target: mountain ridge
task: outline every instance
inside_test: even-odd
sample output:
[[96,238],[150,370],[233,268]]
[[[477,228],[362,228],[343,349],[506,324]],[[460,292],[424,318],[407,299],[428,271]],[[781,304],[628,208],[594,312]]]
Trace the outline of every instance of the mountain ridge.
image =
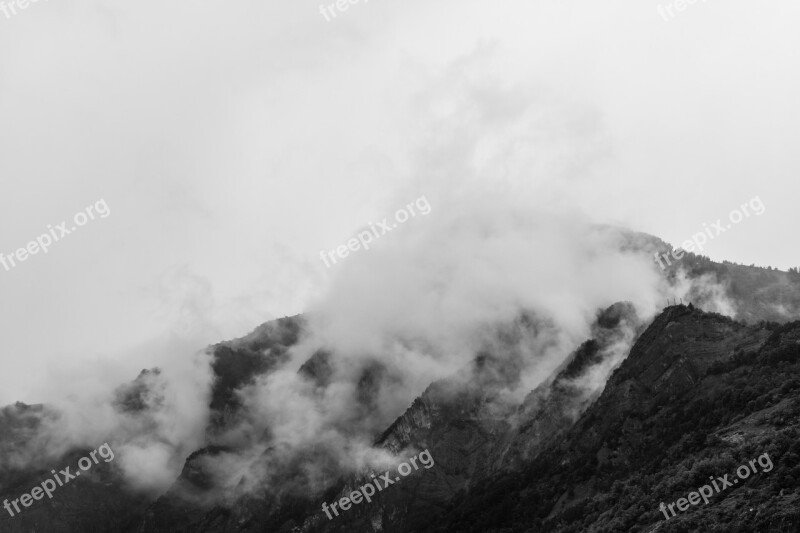
[[[100,481],[82,480],[81,489],[97,495],[94,508],[81,503],[78,491],[63,496],[74,509],[81,509],[83,531],[103,531],[108,523],[118,530],[142,533],[161,531],[324,531],[526,531],[535,526],[535,531],[612,531],[624,524],[632,530],[672,531],[675,523],[693,523],[690,514],[659,526],[656,506],[618,509],[590,476],[580,484],[569,475],[589,475],[592,468],[615,473],[616,491],[628,497],[625,456],[635,458],[644,444],[654,446],[642,429],[665,408],[682,409],[685,396],[696,395],[699,384],[741,379],[742,369],[757,363],[796,371],[795,342],[800,343],[798,323],[787,320],[800,315],[800,277],[778,271],[714,263],[704,257],[686,253],[681,265],[673,265],[663,275],[674,282],[686,273],[692,280],[710,276],[720,283],[736,307],[739,320],[699,310],[692,304],[667,307],[646,325],[625,302],[598,312],[591,334],[542,384],[527,393],[520,403],[509,402],[502,391],[519,382],[519,361],[510,348],[505,354],[480,351],[463,373],[430,384],[394,421],[374,437],[374,444],[396,455],[428,447],[438,466],[405,480],[369,506],[358,507],[329,523],[319,509],[321,501],[332,501],[352,488],[365,473],[332,473],[327,487],[313,494],[246,492],[233,499],[219,500],[205,462],[235,452],[237,447],[215,441],[240,419],[243,406],[237,391],[286,364],[289,350],[303,339],[307,318],[301,314],[265,323],[243,337],[211,346],[213,381],[206,444],[189,455],[172,489],[153,501],[129,490],[114,470]],[[0,446],[18,446],[30,439],[40,419],[50,413],[48,406],[15,405],[0,411]],[[16,533],[38,526],[66,532],[73,531],[64,509],[55,502],[44,511],[0,518],[0,528]],[[786,430],[796,431],[798,380],[760,377],[788,397],[773,403],[769,391],[752,397],[795,423]],[[146,411],[147,383],[160,377],[154,368],[119,388],[114,408],[122,412]],[[321,348],[302,364],[297,374],[315,387],[328,387],[336,354]],[[2,497],[15,497],[33,483],[40,471],[4,466]],[[729,442],[731,426],[714,427],[713,436],[691,437],[687,444],[670,437],[664,442],[699,454],[696,442]],[[379,363],[365,367],[359,385],[366,407],[384,370]],[[532,494],[540,495],[539,502],[518,516],[528,519],[527,526],[508,521],[509,512]],[[652,459],[637,465],[655,478],[667,477]],[[633,236],[629,244],[650,252],[666,244],[657,239],[644,246]],[[545,488],[530,473],[557,483],[567,480],[562,491]],[[717,295],[688,291],[687,297],[701,305]],[[271,465],[288,476],[303,463]],[[581,513],[594,517],[600,525],[578,524]],[[781,524],[795,524],[793,514],[781,510]],[[525,330],[528,319],[523,315],[510,331]],[[792,480],[800,481],[800,470],[786,462]],[[717,398],[690,399],[716,406]],[[629,354],[618,351],[635,339]],[[270,450],[269,435],[264,434],[265,454]],[[594,445],[590,455],[578,442]],[[615,515],[606,518],[598,502]],[[611,440],[617,422],[623,431]],[[733,405],[739,406],[739,396],[732,396]],[[267,454],[254,460],[270,462]],[[499,486],[505,496],[495,498]]]

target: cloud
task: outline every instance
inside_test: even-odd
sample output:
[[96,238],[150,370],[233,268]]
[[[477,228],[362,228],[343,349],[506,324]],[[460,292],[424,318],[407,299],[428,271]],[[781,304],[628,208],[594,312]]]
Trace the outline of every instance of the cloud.
[[[729,26],[703,25],[722,5],[692,14],[678,33],[649,13],[657,27],[625,19],[607,6],[513,2],[487,10],[484,3],[371,4],[326,27],[313,6],[245,3],[221,8],[219,2],[106,4],[86,2],[38,5],[0,36],[15,53],[2,56],[6,94],[0,155],[17,179],[0,214],[3,228],[32,228],[4,236],[5,251],[87,201],[106,196],[115,213],[92,240],[77,241],[61,254],[2,279],[16,304],[2,317],[9,326],[9,391],[34,355],[79,361],[75,353],[121,352],[152,360],[176,358],[159,375],[145,375],[144,411],[121,413],[113,407],[113,390],[133,363],[82,364],[48,393],[63,413],[39,443],[50,452],[107,441],[120,448],[118,463],[134,484],[154,491],[167,485],[189,452],[203,445],[210,372],[204,358],[189,357],[208,341],[200,335],[235,316],[234,326],[298,303],[296,292],[316,294],[310,308],[311,337],[294,350],[289,365],[242,392],[246,420],[220,439],[239,448],[202,459],[218,467],[220,483],[252,471],[246,487],[278,486],[284,473],[299,473],[298,487],[385,460],[371,442],[432,381],[460,372],[483,350],[520,365],[520,381],[508,384],[511,399],[537,385],[587,336],[597,308],[630,299],[645,318],[661,306],[665,295],[691,294],[692,286],[680,282],[677,291],[661,283],[651,261],[619,248],[625,238],[617,229],[596,227],[597,219],[644,220],[659,229],[676,209],[714,212],[709,195],[690,195],[700,174],[719,176],[719,195],[741,195],[730,186],[752,171],[744,162],[769,160],[789,178],[797,166],[781,143],[796,129],[795,84],[782,79],[791,50],[772,26],[792,27],[778,6],[765,11],[760,38],[741,45],[741,29],[753,30],[752,11]],[[383,216],[424,194],[433,208],[331,270],[328,290],[309,290],[308,256],[316,257],[317,243],[349,227],[356,213]],[[327,385],[317,385],[296,372],[319,348],[330,350],[333,370]],[[164,329],[163,319],[194,340],[177,345],[164,337],[141,350],[119,349]],[[706,76],[710,64],[726,58],[731,46],[743,52],[725,77]],[[765,77],[753,75],[748,65],[773,76],[768,108],[757,104]],[[730,308],[711,279],[699,285],[721,311]],[[536,319],[531,331],[515,323],[523,313]],[[740,133],[751,131],[767,140],[759,147]],[[777,254],[764,238],[755,241],[763,253]],[[623,160],[610,174],[603,168],[614,156]],[[158,287],[143,298],[129,287]],[[152,318],[152,293],[164,308]],[[645,8],[630,8],[625,17],[642,17]],[[47,309],[29,304],[47,299]],[[391,14],[366,21],[369,13]],[[75,281],[61,283],[66,270]]]
[[[464,79],[453,105],[429,124],[430,137],[421,138],[419,149],[410,156],[416,178],[396,193],[381,212],[389,214],[424,194],[432,207],[429,214],[412,218],[375,241],[370,249],[351,255],[332,268],[328,289],[317,297],[308,313],[309,335],[292,350],[289,364],[239,392],[245,408],[239,423],[217,441],[234,449],[215,472],[246,472],[251,490],[312,492],[324,489],[342,473],[378,469],[387,461],[386,450],[373,448],[372,443],[433,381],[459,375],[466,379],[487,379],[497,385],[497,402],[517,402],[546,378],[589,336],[598,311],[622,300],[631,301],[641,317],[651,317],[660,307],[665,289],[652,258],[633,249],[626,231],[596,224],[588,214],[568,207],[561,178],[580,179],[580,164],[567,164],[573,154],[597,151],[597,125],[575,118],[592,116],[580,107],[564,114],[548,105],[559,98],[481,82],[478,68]],[[586,388],[596,388],[627,352],[632,332],[608,348],[607,364],[586,378]],[[330,363],[330,374],[318,379],[298,370],[312,356],[322,352]],[[488,357],[483,377],[469,375],[472,362],[483,353]],[[502,188],[488,187],[478,178],[485,172],[499,172]],[[437,94],[421,94],[419,106],[437,108]],[[241,474],[228,474],[225,485],[235,485]],[[481,61],[480,55],[465,60],[466,68]]]
[[207,423],[211,375],[208,352],[197,352],[180,340],[154,342],[150,348],[166,351],[156,355],[163,363],[161,370],[143,371],[136,380],[121,386],[111,380],[102,366],[86,366],[79,375],[66,372],[51,392],[57,403],[47,406],[37,419],[40,423],[23,447],[17,446],[2,457],[0,468],[23,468],[33,466],[55,468],[63,455],[77,449],[94,449],[107,441],[116,454],[112,465],[131,487],[157,496],[171,486],[183,467],[185,458],[192,452],[203,445]]

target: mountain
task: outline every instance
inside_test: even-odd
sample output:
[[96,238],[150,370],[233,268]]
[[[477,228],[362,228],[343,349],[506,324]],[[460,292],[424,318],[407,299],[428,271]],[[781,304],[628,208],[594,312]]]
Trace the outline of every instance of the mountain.
[[[560,532],[639,531],[800,531],[800,418],[800,322],[754,327],[689,307],[679,306],[667,308],[641,336],[625,361],[613,374],[602,395],[558,441],[552,443],[524,468],[486,481],[451,504],[446,514],[416,531],[556,531]],[[692,506],[689,511],[667,519],[659,509],[660,502],[673,502],[708,483],[709,477],[722,477],[766,453],[775,467],[716,495],[709,505]]]
[[[35,460],[22,462],[22,455],[31,451],[26,449],[34,440],[34,435],[44,423],[59,416],[56,411],[40,405],[32,406],[18,403],[0,410],[0,452],[3,460],[0,464],[0,499],[9,502],[10,511],[0,509],[0,530],[4,533],[27,533],[35,531],[45,531],[49,533],[69,533],[73,532],[102,533],[112,531],[133,531],[149,504],[149,499],[144,495],[128,490],[122,479],[103,462],[61,487],[52,481],[54,469],[60,470],[71,464],[74,471],[79,460],[93,450],[72,449],[56,458],[49,457],[44,450],[33,450]],[[28,508],[19,502],[20,514],[13,509],[13,501],[49,479],[55,487],[52,499],[43,494],[41,501],[36,501]]]
[[734,305],[729,314],[734,318],[750,324],[762,321],[783,322],[797,318],[800,314],[800,273],[794,271],[784,272],[776,269],[742,265],[727,261],[715,262],[706,256],[685,251],[680,260],[662,258],[675,248],[659,238],[644,233],[621,231],[623,242],[620,248],[635,250],[651,257],[671,284],[678,284],[683,280],[704,280],[714,285],[697,284],[688,291],[686,299],[702,306],[712,297],[717,284],[724,288],[724,295]]
[[[0,531],[116,531],[136,533],[198,531],[347,532],[544,531],[799,531],[800,432],[800,323],[788,321],[800,317],[800,275],[713,261],[690,253],[663,271],[666,283],[685,286],[690,305],[669,305],[653,319],[645,320],[624,301],[598,310],[588,338],[544,380],[525,390],[526,341],[541,334],[543,319],[528,311],[493,331],[493,344],[476,352],[469,365],[453,376],[432,382],[399,417],[381,427],[360,426],[376,409],[381,385],[393,379],[392,368],[376,356],[357,371],[352,419],[342,422],[372,433],[371,447],[402,459],[427,449],[436,465],[418,471],[332,520],[323,513],[322,505],[347,496],[379,472],[342,467],[335,450],[315,446],[286,452],[268,422],[254,419],[240,391],[282,370],[309,327],[302,314],[266,323],[244,337],[209,348],[213,376],[204,446],[187,456],[182,472],[168,491],[154,497],[130,488],[115,468],[102,466],[13,518],[0,510]],[[45,479],[54,465],[73,464],[90,450],[71,449],[54,458],[37,449],[41,428],[60,414],[55,407],[18,404],[0,410],[0,499],[15,499]],[[775,467],[713,497],[711,502],[666,519],[658,504],[672,502],[766,453]],[[160,372],[153,368],[117,390],[111,409],[122,416],[146,415],[157,392]],[[338,354],[320,348],[296,372],[304,386],[319,395],[332,385]],[[622,245],[651,256],[670,249],[666,243],[648,235],[629,233]],[[732,317],[700,310],[720,308],[720,300],[731,309]]]

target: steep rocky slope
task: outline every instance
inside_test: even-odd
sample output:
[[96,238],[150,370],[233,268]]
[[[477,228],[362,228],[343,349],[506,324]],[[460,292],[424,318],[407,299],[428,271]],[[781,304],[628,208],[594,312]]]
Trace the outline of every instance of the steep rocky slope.
[[[666,309],[639,339],[628,358],[613,375],[600,398],[558,442],[552,444],[522,470],[487,481],[457,501],[439,521],[417,531],[550,531],[567,532],[590,531],[798,531],[800,527],[800,441],[800,321],[782,326],[751,327],[688,307],[679,306]],[[722,476],[766,452],[775,467],[715,496],[708,505],[695,506],[667,520],[659,510],[659,502],[673,502],[706,484],[711,476]]]
[[[469,379],[454,378],[434,383],[412,405],[376,442],[399,455],[411,455],[409,449],[429,449],[438,466],[405,479],[386,494],[378,495],[369,506],[355,508],[331,522],[314,507],[313,516],[305,521],[302,530],[331,532],[338,531],[389,532],[414,531],[422,527],[434,516],[442,515],[453,499],[470,491],[483,480],[531,460],[546,443],[554,441],[573,424],[578,415],[599,392],[597,384],[594,388],[577,380],[603,367],[611,371],[616,353],[612,348],[639,324],[631,304],[617,304],[599,314],[593,330],[594,338],[584,343],[552,378],[538,387],[519,405],[499,401],[500,394],[507,381],[492,366],[502,364],[488,355],[476,360]],[[364,477],[349,480],[341,489],[326,494],[327,501],[335,501],[366,481]]]

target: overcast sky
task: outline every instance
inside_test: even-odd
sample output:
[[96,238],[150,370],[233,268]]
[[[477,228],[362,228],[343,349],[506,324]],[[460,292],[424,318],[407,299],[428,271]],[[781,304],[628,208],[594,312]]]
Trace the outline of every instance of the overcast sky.
[[677,245],[758,195],[765,208],[711,241],[705,252],[712,258],[784,268],[800,265],[797,251],[800,95],[800,3],[782,0],[759,4],[737,0],[698,2],[664,17],[655,1],[582,1],[362,0],[328,22],[312,1],[55,0],[33,3],[9,18],[0,12],[0,252],[6,257],[58,224],[102,200],[111,214],[94,220],[8,271],[0,265],[0,402],[53,400],[60,384],[93,374],[121,382],[179,352],[247,333],[263,321],[304,311],[326,290],[336,270],[326,268],[318,254],[344,243],[367,222],[379,220],[424,194],[435,210],[446,210],[452,190],[482,188],[512,190],[519,201],[576,209],[593,219],[649,232]]

